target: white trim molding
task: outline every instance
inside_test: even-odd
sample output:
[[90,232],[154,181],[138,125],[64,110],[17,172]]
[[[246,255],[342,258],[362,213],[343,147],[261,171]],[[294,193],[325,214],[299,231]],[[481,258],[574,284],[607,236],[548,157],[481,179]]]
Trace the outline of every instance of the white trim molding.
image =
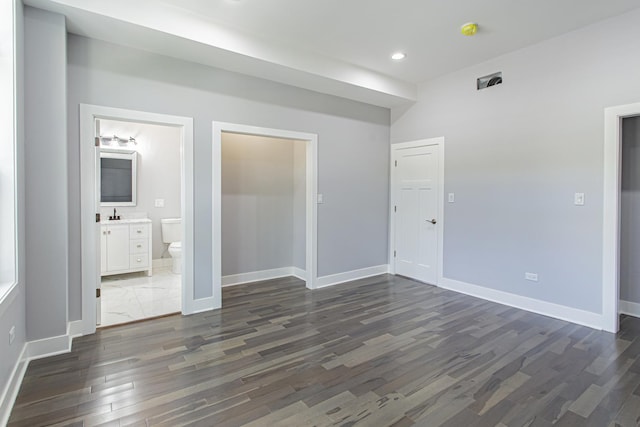
[[201,302],[195,303],[194,260],[194,212],[193,143],[193,118],[85,104],[80,104],[81,198],[82,294],[82,309],[83,335],[94,333],[96,329],[96,306],[95,289],[100,280],[99,257],[99,232],[94,215],[99,212],[97,204],[96,151],[94,142],[95,134],[95,120],[100,119],[120,120],[171,126],[181,129],[181,201],[183,236],[182,252],[182,314],[192,314],[200,310],[192,311],[202,306]]
[[26,342],[23,347],[17,362],[12,372],[0,398],[0,426],[6,425],[30,361],[60,354],[71,352],[73,338],[82,335],[83,327],[83,322],[79,320],[67,322],[67,333],[64,335]]
[[445,216],[444,215],[444,192],[445,170],[445,137],[436,137],[425,139],[393,144],[390,147],[390,190],[389,219],[389,252],[388,257],[390,274],[395,274],[395,259],[394,255],[395,247],[395,214],[394,207],[396,204],[396,193],[395,162],[397,159],[397,153],[401,150],[436,145],[438,146],[438,203],[437,210],[438,214],[437,243],[437,261],[436,266],[437,270],[436,275],[437,281],[436,286],[441,281],[443,273],[443,249]]
[[620,300],[619,303],[619,313],[628,315],[640,318],[640,304],[635,302]]
[[[279,278],[291,276],[294,276],[294,267],[284,267],[280,268],[259,271],[223,276],[222,279],[222,287],[233,286],[248,283]],[[304,281],[304,274],[302,279]]]
[[602,330],[602,314],[590,312],[570,307],[522,296],[481,286],[446,278],[442,278],[441,283],[439,287],[512,307],[574,323],[595,329]]
[[621,165],[621,133],[622,119],[626,117],[640,116],[640,103],[619,106],[606,108],[604,114],[604,183],[603,206],[603,219],[602,298],[602,316],[603,320],[602,329],[615,333],[619,328],[619,287],[620,213]]
[[222,308],[222,288],[223,284],[221,268],[222,250],[222,198],[221,194],[222,182],[222,157],[222,136],[223,132],[305,141],[306,151],[306,219],[305,234],[306,238],[305,271],[304,280],[308,289],[316,289],[317,271],[317,229],[318,135],[316,134],[285,130],[213,121],[212,174],[212,242],[213,292],[214,308]]
[[0,426],[7,426],[12,409],[16,399],[28,366],[28,361],[26,357],[28,343],[25,343],[21,351],[19,358],[12,371],[0,397]]
[[383,265],[375,266],[356,270],[318,277],[316,285],[316,288],[322,288],[336,285],[351,281],[357,280],[387,273],[389,272],[389,267],[388,263]]

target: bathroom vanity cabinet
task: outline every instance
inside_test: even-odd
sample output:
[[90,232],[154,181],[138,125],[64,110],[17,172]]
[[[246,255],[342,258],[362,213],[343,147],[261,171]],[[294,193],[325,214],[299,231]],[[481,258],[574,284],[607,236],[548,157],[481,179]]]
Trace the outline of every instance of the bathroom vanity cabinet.
[[152,276],[152,267],[151,250],[152,246],[151,219],[126,220],[110,221],[101,223],[101,276],[142,271],[147,271],[148,276]]

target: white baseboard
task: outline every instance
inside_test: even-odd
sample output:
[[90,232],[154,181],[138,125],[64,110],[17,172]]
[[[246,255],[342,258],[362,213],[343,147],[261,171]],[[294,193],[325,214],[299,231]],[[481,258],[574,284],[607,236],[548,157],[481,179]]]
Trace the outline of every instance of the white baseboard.
[[71,337],[67,334],[58,336],[37,340],[27,342],[27,352],[26,354],[27,360],[33,360],[65,353],[69,352],[71,349]]
[[224,276],[222,278],[222,287],[233,286],[253,282],[273,279],[290,276],[294,275],[294,267],[283,267],[274,269],[251,272]]
[[355,270],[319,277],[317,279],[315,288],[322,288],[339,284],[382,274],[388,273],[390,265],[386,264]]
[[640,317],[640,304],[628,301],[620,300],[619,303],[619,313],[628,315],[636,317]]
[[152,262],[152,269],[169,268],[171,268],[173,264],[172,259],[173,258],[162,258],[160,259],[153,259]]
[[27,345],[25,342],[17,362],[14,367],[6,385],[0,398],[0,426],[6,426],[8,422],[10,415],[21,385],[28,365],[28,361],[25,356],[27,351]]
[[306,271],[302,269],[295,267],[291,267],[291,275],[301,280],[305,281],[307,280],[306,275]]
[[441,278],[439,287],[498,303],[510,306],[543,315],[567,321],[602,331],[603,322],[602,315],[598,313],[594,313],[557,304],[505,292],[446,278]]

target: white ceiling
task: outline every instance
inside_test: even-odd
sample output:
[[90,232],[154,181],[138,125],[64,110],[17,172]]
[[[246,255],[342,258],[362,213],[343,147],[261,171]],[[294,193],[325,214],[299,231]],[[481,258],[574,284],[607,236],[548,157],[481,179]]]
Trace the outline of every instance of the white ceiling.
[[[466,67],[640,7],[639,0],[272,0],[26,0],[27,4],[65,14],[70,32],[159,53],[381,106],[390,107],[415,100],[417,84],[440,75]],[[460,25],[470,21],[479,23],[479,33],[473,37],[463,37],[459,31]],[[400,63],[390,60],[391,53],[398,50],[406,52],[408,57]]]

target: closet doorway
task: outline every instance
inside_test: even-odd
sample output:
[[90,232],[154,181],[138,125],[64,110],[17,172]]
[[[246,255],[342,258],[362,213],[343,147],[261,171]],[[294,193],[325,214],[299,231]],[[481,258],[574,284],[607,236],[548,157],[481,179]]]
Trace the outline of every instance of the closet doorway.
[[635,232],[639,225],[635,219],[636,191],[639,174],[633,158],[639,158],[636,146],[640,144],[637,140],[640,130],[640,103],[605,108],[604,114],[604,177],[603,222],[602,285],[602,329],[615,334],[619,329],[620,313],[640,316],[640,301],[636,302],[631,300],[640,299],[640,293],[636,293],[634,282],[637,275],[632,257],[637,253],[635,247],[640,244],[640,236],[622,235]]
[[316,258],[317,198],[317,135],[290,131],[214,122],[213,131],[213,260],[214,306],[222,307],[222,286],[256,281],[285,276],[295,276],[304,280],[307,288],[314,289],[317,277]]

